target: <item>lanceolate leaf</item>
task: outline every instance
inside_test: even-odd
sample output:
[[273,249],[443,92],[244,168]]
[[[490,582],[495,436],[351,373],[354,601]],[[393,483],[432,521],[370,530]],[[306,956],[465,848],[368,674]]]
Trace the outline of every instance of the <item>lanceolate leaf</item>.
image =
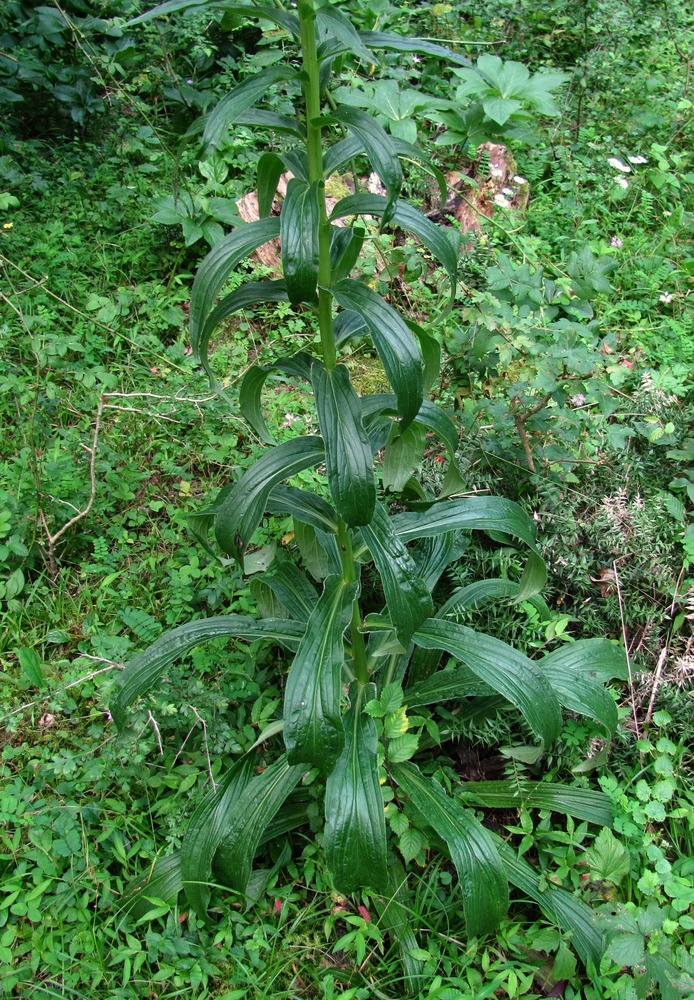
[[280,156],[272,152],[266,152],[259,157],[257,168],[257,188],[259,212],[259,218],[269,217],[272,207],[272,203],[276,193],[279,179],[284,169],[284,163]]
[[422,405],[423,389],[422,356],[417,341],[400,315],[369,287],[351,279],[343,279],[332,288],[335,299],[342,308],[352,310],[360,315],[368,327],[389,381],[397,398],[399,413],[405,426],[415,418]]
[[343,310],[337,314],[334,320],[333,327],[333,331],[336,347],[340,347],[353,337],[362,335],[368,333],[368,327],[362,317],[357,313],[351,310]]
[[183,882],[181,856],[180,850],[171,854],[158,857],[145,873],[130,885],[126,894],[120,901],[120,910],[131,913],[137,918],[144,916],[151,908],[149,899],[154,898],[173,903],[184,887]]
[[[265,423],[261,407],[261,391],[269,375],[274,371],[299,377],[309,381],[311,377],[311,369],[317,360],[305,352],[299,352],[295,355],[280,359],[272,364],[266,366],[252,365],[244,375],[239,392],[239,407],[243,415],[253,429],[265,443],[274,444],[274,440]],[[249,286],[244,285],[236,291],[241,292]],[[283,282],[272,283],[284,286]],[[262,285],[267,283],[257,283]]]
[[305,765],[290,766],[284,754],[279,759],[270,765],[261,773],[253,777],[236,800],[236,805],[214,860],[214,868],[224,882],[241,892],[245,892],[252,869],[252,861],[265,829],[272,820],[305,771]]
[[[416,209],[405,202],[397,200],[388,225],[396,226],[411,232],[418,237],[427,249],[441,262],[448,272],[454,292],[458,261],[456,252],[443,227],[437,226]],[[336,204],[331,214],[330,220],[352,215],[384,216],[388,205],[388,199],[380,195],[372,194],[359,194],[346,196]]]
[[477,676],[519,709],[534,732],[548,745],[559,735],[561,725],[561,709],[556,696],[544,673],[536,664],[514,648],[495,638],[450,621],[430,619],[414,635],[415,643],[428,649],[442,649],[461,661]]
[[448,795],[439,783],[432,778],[425,777],[417,767],[410,763],[391,765],[390,770],[399,787],[406,793],[426,821],[447,844],[461,884],[466,928],[469,937],[489,932],[496,927],[508,909],[508,887],[505,871],[492,837],[471,811],[462,806]]
[[[297,120],[270,111],[254,108],[237,115],[235,124],[261,128],[267,130],[290,135],[301,140],[305,139],[305,133]],[[304,172],[294,170],[295,176],[304,176]]]
[[389,516],[384,506],[377,502],[372,523],[362,528],[362,534],[381,577],[387,604],[387,610],[400,643],[407,648],[413,633],[432,612],[433,604],[430,592],[417,573],[415,565],[409,552],[393,532]]
[[152,688],[169,664],[195,647],[213,639],[235,637],[248,640],[261,639],[274,639],[292,648],[296,648],[305,628],[296,622],[280,620],[256,620],[249,617],[233,615],[223,615],[189,622],[170,631],[159,638],[146,650],[139,654],[127,663],[120,677],[109,707],[115,723],[119,729],[124,725],[126,709],[140,696]]
[[516,504],[503,498],[479,496],[449,500],[434,504],[427,511],[407,512],[396,515],[393,519],[395,531],[403,541],[411,541],[423,536],[440,534],[453,530],[478,530],[502,532],[519,539],[535,551],[535,529],[533,523],[524,511]]
[[349,690],[351,707],[344,717],[344,749],[326,783],[324,846],[327,862],[337,889],[346,895],[366,885],[385,893],[388,883],[384,804],[379,782],[378,741],[375,720],[363,713],[363,705],[377,696],[375,684],[361,685],[355,680]]
[[578,787],[538,782],[510,780],[463,782],[461,789],[465,797],[488,808],[497,809],[517,809],[522,805],[528,808],[546,809],[559,812],[605,827],[611,827],[614,819],[611,801],[604,793]]
[[391,434],[383,455],[383,488],[399,493],[404,489],[414,471],[421,462],[425,443],[425,429],[415,421],[410,424],[403,432],[397,434],[397,427],[392,428]]
[[434,673],[429,677],[407,688],[406,699],[409,707],[433,704],[472,697],[483,697],[492,694],[492,690],[485,682],[481,680],[467,667],[460,667],[453,669],[447,669]]
[[257,221],[239,227],[217,244],[208,254],[199,267],[193,285],[190,306],[190,333],[192,346],[198,356],[200,351],[200,344],[206,320],[213,308],[216,298],[232,270],[259,246],[279,235],[279,219],[271,218]]
[[570,933],[572,944],[586,966],[598,971],[604,948],[604,941],[597,913],[575,896],[561,889],[548,886],[544,877],[544,888],[539,877],[527,862],[517,856],[514,850],[499,837],[493,836],[504,865],[509,881],[537,903],[544,914],[566,932]]
[[283,280],[270,281],[248,282],[223,298],[210,314],[204,324],[196,345],[197,354],[211,382],[215,381],[209,365],[208,356],[208,346],[212,334],[221,321],[229,315],[263,302],[271,302],[288,301],[288,295],[286,285]]
[[295,474],[318,464],[324,457],[323,440],[317,436],[306,436],[287,441],[265,452],[245,473],[225,498],[215,519],[215,533],[220,549],[236,558],[242,565],[244,551],[251,539],[264,512],[267,498],[276,485]]
[[626,660],[622,649],[604,639],[586,639],[561,647],[537,661],[539,666],[545,673],[561,704],[571,711],[593,718],[605,727],[610,736],[617,727],[617,709],[613,698],[603,685],[603,678],[614,676],[624,678],[626,671]]
[[203,141],[208,148],[213,149],[217,148],[238,116],[252,107],[261,98],[265,96],[269,88],[279,82],[295,78],[297,74],[295,69],[286,65],[274,65],[259,71],[231,90],[216,106],[207,119],[203,135]]
[[278,8],[259,6],[252,4],[235,4],[224,2],[220,0],[165,0],[167,1],[127,23],[131,25],[187,9],[200,8],[222,8],[229,13],[242,15],[252,18],[267,20],[276,23],[298,39],[299,35],[298,19],[295,15]]
[[338,574],[341,570],[341,564],[335,534],[327,534],[306,521],[298,520],[295,516],[295,540],[302,559],[308,571],[315,580],[321,581],[332,574]]
[[356,57],[369,64],[374,65],[379,62],[376,58],[365,46],[359,34],[349,19],[336,7],[332,5],[326,5],[318,9],[316,16],[317,22],[338,40],[344,47],[344,51],[348,52]]
[[460,66],[472,67],[473,63],[468,58],[453,51],[439,44],[427,40],[389,33],[370,31],[361,31],[360,36],[363,42],[370,48],[392,50],[399,52],[413,52],[431,55],[444,62]]
[[318,599],[315,589],[303,572],[292,563],[284,563],[271,573],[265,573],[262,578],[262,582],[267,586],[293,619],[305,624],[314,610]]
[[351,383],[348,369],[343,365],[329,371],[322,367],[314,367],[312,380],[321,432],[325,445],[327,473],[333,502],[338,513],[349,526],[366,525],[373,515],[376,493],[371,447],[362,419],[360,400]]
[[185,892],[190,904],[199,916],[206,917],[210,894],[210,882],[213,858],[222,839],[241,793],[250,780],[253,773],[255,761],[254,754],[250,753],[245,755],[230,768],[218,786],[207,795],[198,806],[188,822],[181,850],[181,866]]
[[345,657],[343,634],[350,620],[352,605],[357,593],[357,585],[348,583],[339,576],[331,576],[325,582],[324,589],[308,621],[305,632],[289,671],[284,700],[284,737],[289,763],[304,762],[320,768],[325,773],[331,772],[344,746],[344,735],[340,710],[342,667]]
[[311,302],[315,297],[318,276],[319,246],[318,236],[320,216],[316,186],[294,177],[288,184],[280,219],[280,234],[283,271],[291,303]]
[[333,533],[338,532],[338,519],[335,511],[328,502],[318,495],[292,487],[277,486],[272,492],[266,503],[266,510],[270,513],[288,514],[300,521],[322,532]]
[[349,276],[357,261],[367,232],[362,226],[344,227],[331,226],[331,273],[333,283]]
[[358,138],[365,150],[373,168],[388,191],[387,205],[383,215],[383,223],[389,222],[402,184],[402,170],[394,145],[389,135],[372,116],[357,108],[342,105],[333,111],[332,116]]

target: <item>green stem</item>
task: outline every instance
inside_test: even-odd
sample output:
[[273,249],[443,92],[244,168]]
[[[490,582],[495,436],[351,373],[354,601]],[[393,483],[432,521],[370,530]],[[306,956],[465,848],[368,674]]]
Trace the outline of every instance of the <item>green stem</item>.
[[319,123],[321,112],[320,81],[320,66],[317,53],[314,0],[304,0],[298,7],[302,51],[304,80],[303,86],[306,105],[306,116],[308,172],[309,182],[318,186],[318,197],[320,217],[319,228],[318,318],[323,359],[328,370],[334,369],[337,363],[337,354],[332,329],[332,306],[330,262],[330,231],[325,202],[323,162],[322,129]]
[[[352,654],[356,679],[362,684],[368,683],[369,677],[368,673],[364,638],[360,630],[362,619],[359,601],[355,599],[352,610],[351,633]],[[343,574],[345,580],[352,582],[357,580],[356,564],[353,553],[351,536],[348,527],[340,517],[338,525],[338,544]]]

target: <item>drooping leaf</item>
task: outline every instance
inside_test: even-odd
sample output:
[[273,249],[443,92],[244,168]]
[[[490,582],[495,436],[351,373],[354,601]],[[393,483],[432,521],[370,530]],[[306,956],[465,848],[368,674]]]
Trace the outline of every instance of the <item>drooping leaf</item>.
[[251,779],[255,762],[254,753],[248,753],[233,764],[217,787],[204,797],[188,822],[181,849],[181,872],[188,901],[198,915],[204,918],[207,913],[210,895],[210,883],[213,858],[222,839],[241,793]]
[[395,531],[403,541],[410,541],[426,535],[435,535],[453,530],[478,530],[499,532],[519,539],[532,549],[536,549],[534,524],[525,512],[515,503],[499,497],[477,496],[453,499],[434,504],[427,511],[403,512],[393,518]]
[[121,898],[120,906],[122,911],[132,913],[135,918],[140,919],[151,907],[149,900],[153,898],[167,902],[173,902],[184,888],[182,871],[181,852],[175,851],[168,855],[158,857],[142,876],[138,878],[129,886],[125,896]]
[[602,724],[611,736],[617,725],[617,709],[614,701],[602,680],[614,676],[624,678],[627,670],[624,650],[605,639],[586,639],[565,645],[546,655],[536,662],[545,673],[562,705],[571,711],[590,717]]
[[259,100],[266,95],[269,88],[280,82],[296,78],[297,72],[293,67],[281,64],[267,67],[257,72],[229,91],[218,103],[208,117],[203,134],[203,141],[209,150],[217,149],[226,136],[231,125],[235,123],[239,115],[249,110]]
[[[406,202],[397,200],[388,225],[396,226],[413,233],[436,258],[441,262],[448,272],[454,294],[458,260],[456,252],[444,229],[436,225],[419,211]],[[357,194],[345,197],[336,204],[330,216],[331,220],[351,215],[364,215],[380,217],[384,216],[388,205],[388,199],[378,194]]]
[[356,680],[349,688],[350,708],[344,717],[344,749],[326,783],[324,846],[327,862],[337,889],[346,895],[366,885],[384,893],[388,884],[386,835],[383,797],[379,783],[378,740],[375,721],[363,712],[364,705],[375,697],[376,689],[374,684],[360,685]]
[[387,376],[397,398],[398,410],[402,419],[403,428],[415,418],[422,405],[423,389],[422,356],[417,341],[400,315],[369,287],[351,279],[343,279],[332,288],[333,294],[340,307],[358,313],[368,327]]
[[358,587],[337,576],[332,576],[325,580],[324,589],[309,618],[305,632],[289,671],[284,700],[284,737],[289,763],[304,762],[320,768],[326,775],[331,772],[344,746],[344,734],[340,709],[342,682],[342,667],[345,657],[343,634],[350,620],[352,607]]
[[[261,128],[261,129],[289,135],[300,140],[305,140],[305,132],[297,120],[265,109],[253,108],[237,115],[235,119],[235,124]],[[297,176],[306,179],[304,169],[295,169],[291,171]]]
[[543,913],[564,931],[570,933],[572,944],[585,965],[597,972],[604,950],[604,940],[597,912],[589,907],[575,895],[558,888],[549,886],[544,878],[542,882],[540,878],[526,861],[516,855],[515,851],[499,837],[493,834],[496,845],[505,867],[509,881],[537,903]]
[[300,555],[308,571],[315,580],[322,581],[331,574],[335,574],[341,572],[341,563],[336,539],[334,534],[329,534],[315,527],[310,522],[295,519],[295,539]]
[[208,354],[208,348],[211,336],[218,325],[228,316],[234,313],[251,307],[259,303],[288,301],[286,283],[282,279],[271,281],[247,282],[222,299],[209,315],[204,324],[195,345],[197,354],[211,383],[215,381],[209,365]]
[[[349,276],[357,261],[367,232],[362,226],[344,227],[331,226],[331,272],[332,282],[335,283]],[[335,338],[337,343],[338,338],[333,330]]]
[[334,320],[333,327],[333,331],[336,347],[340,348],[352,337],[360,336],[368,333],[368,327],[361,316],[357,313],[351,310],[343,310],[337,314]]
[[409,797],[417,810],[447,844],[461,884],[467,936],[487,933],[496,927],[508,909],[508,886],[503,864],[490,834],[477,819],[472,811],[465,808],[447,794],[440,784],[432,778],[426,777],[413,763],[391,765],[391,773],[398,785]]
[[360,31],[362,42],[370,48],[391,50],[398,52],[414,52],[433,56],[442,62],[460,66],[470,67],[474,65],[470,59],[442,45],[423,39],[396,34],[373,31]]
[[488,696],[493,693],[491,688],[468,668],[464,666],[453,669],[446,669],[435,672],[430,676],[407,687],[407,704],[412,707],[434,704],[467,698]]
[[347,367],[339,364],[333,371],[314,365],[312,377],[317,412],[325,449],[328,480],[334,505],[338,513],[347,524],[352,526],[368,524],[371,519],[376,499],[376,493],[371,446],[363,424],[360,400],[352,385]]
[[[263,442],[271,445],[275,442],[266,425],[261,408],[261,391],[269,375],[274,371],[278,371],[285,375],[295,376],[310,381],[312,365],[317,361],[306,352],[301,351],[292,356],[281,358],[269,365],[252,365],[244,375],[239,392],[239,407],[244,417]],[[239,292],[250,286],[244,285],[237,291]],[[284,287],[284,281],[275,283]],[[278,297],[281,289],[278,288]]]
[[338,529],[338,521],[336,512],[327,501],[318,495],[292,487],[279,486],[274,488],[266,504],[266,509],[269,513],[278,514],[288,514],[300,521],[324,533],[336,533]]
[[264,512],[267,499],[275,486],[295,474],[318,464],[324,457],[323,440],[317,436],[304,436],[284,442],[263,453],[234,486],[225,498],[215,519],[215,534],[221,550],[233,556],[242,565],[244,551],[255,531]]
[[605,827],[611,827],[613,822],[613,809],[610,799],[604,793],[580,787],[544,782],[510,780],[462,782],[461,789],[463,795],[471,801],[493,809],[515,809],[520,807],[546,809],[559,812]]
[[388,871],[388,888],[385,898],[375,897],[374,902],[379,916],[380,926],[387,931],[392,941],[398,943],[405,976],[405,984],[409,994],[416,994],[427,984],[423,975],[424,964],[421,958],[417,958],[418,945],[411,921],[412,905],[411,894],[408,890],[407,879],[403,866],[398,860],[390,864]]
[[297,178],[289,180],[280,218],[280,236],[283,271],[291,303],[311,302],[315,298],[318,276],[319,254],[319,229],[320,213],[316,186]]
[[387,604],[387,610],[400,643],[405,649],[410,643],[413,633],[432,612],[433,604],[430,592],[417,573],[412,557],[393,531],[390,517],[382,504],[377,502],[372,522],[362,528],[362,535],[380,575]]
[[240,226],[221,241],[210,251],[201,264],[196,274],[191,295],[189,319],[191,342],[197,357],[200,356],[200,343],[207,319],[214,306],[216,298],[234,267],[260,246],[279,235],[280,219],[270,218]]
[[236,805],[214,859],[214,870],[224,882],[240,892],[245,892],[251,872],[253,859],[262,837],[263,832],[300,780],[305,770],[305,765],[290,766],[284,754],[278,759],[251,779],[237,798]]
[[422,461],[426,433],[423,427],[415,421],[410,424],[403,432],[397,434],[397,427],[392,427],[390,438],[385,448],[383,456],[383,488],[396,492],[402,492],[409,480],[413,472]]
[[349,53],[371,65],[375,65],[379,62],[364,44],[358,32],[349,19],[335,6],[330,4],[320,7],[316,13],[316,22],[341,43],[341,50]]
[[453,622],[431,618],[414,635],[415,643],[428,649],[442,649],[458,659],[495,691],[502,695],[520,710],[530,727],[545,744],[550,744],[560,733],[562,716],[559,702],[544,673],[535,662],[502,641]]
[[249,640],[260,639],[273,639],[295,649],[305,629],[300,624],[290,621],[256,620],[249,617],[234,615],[223,615],[189,622],[166,633],[145,650],[127,662],[120,676],[109,706],[112,716],[117,727],[122,728],[125,721],[125,711],[137,698],[151,689],[169,664],[195,647],[213,639],[233,637]]
[[268,20],[278,25],[298,39],[299,35],[298,19],[296,15],[275,7],[268,7],[252,4],[236,4],[224,2],[220,0],[165,0],[165,2],[128,22],[127,26],[138,24],[154,18],[189,9],[199,9],[221,7],[228,13],[259,19]]
[[358,138],[366,152],[372,166],[388,192],[387,204],[383,214],[383,224],[390,221],[402,184],[402,170],[392,139],[379,123],[370,115],[360,109],[341,104],[332,113],[332,117]]
[[307,622],[316,605],[318,599],[315,589],[303,572],[291,562],[283,563],[272,572],[264,574],[262,578],[263,585],[269,588],[276,598],[286,610],[291,618],[304,624]]
[[259,212],[259,218],[269,217],[272,207],[272,203],[276,193],[279,179],[285,168],[284,162],[280,156],[272,152],[266,152],[260,156],[257,166],[257,189]]

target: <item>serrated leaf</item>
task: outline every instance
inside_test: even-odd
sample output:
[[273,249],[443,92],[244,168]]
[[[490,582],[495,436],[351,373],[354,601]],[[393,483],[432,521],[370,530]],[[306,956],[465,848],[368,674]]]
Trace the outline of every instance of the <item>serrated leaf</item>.
[[357,583],[348,583],[338,575],[326,579],[323,592],[309,618],[305,632],[289,671],[284,700],[284,739],[289,762],[293,764],[304,762],[320,768],[326,774],[330,773],[342,751],[344,743],[344,734],[340,709],[342,682],[342,667],[345,657],[343,634],[350,620],[352,605],[357,593]]
[[403,701],[404,695],[401,684],[397,682],[391,682],[384,687],[379,696],[378,701],[384,715],[390,713],[397,711],[401,706]]
[[367,286],[351,279],[343,279],[333,287],[332,292],[339,305],[358,314],[368,327],[387,376],[397,398],[398,411],[402,419],[402,429],[415,418],[422,405],[423,389],[422,357],[418,342],[401,316],[374,291]]
[[226,495],[215,518],[215,534],[220,548],[243,564],[243,552],[250,541],[264,512],[267,499],[275,486],[292,475],[317,465],[324,457],[323,440],[317,436],[306,436],[284,442],[263,453]]
[[586,858],[591,876],[594,881],[609,881],[618,886],[623,879],[630,871],[630,853],[614,835],[609,828],[602,829],[591,846],[586,852]]
[[302,765],[290,766],[284,754],[259,774],[253,777],[237,798],[236,805],[214,859],[214,869],[225,883],[243,893],[246,889],[251,872],[253,859],[264,831],[300,780],[306,768]]
[[505,915],[508,905],[508,888],[503,866],[491,836],[472,813],[450,797],[435,779],[425,777],[417,767],[410,763],[392,765],[391,772],[399,787],[408,795],[416,809],[426,821],[447,844],[461,884],[467,934],[471,936],[491,931]]
[[316,185],[293,177],[288,184],[280,218],[280,236],[283,272],[290,301],[295,304],[314,301],[318,278],[319,254],[319,229],[320,215]]
[[376,695],[375,685],[361,685],[355,680],[349,690],[350,708],[344,717],[345,747],[326,783],[324,846],[327,862],[337,889],[346,895],[367,885],[383,893],[388,885],[386,836],[384,806],[379,781],[378,744],[375,721],[362,711],[362,706]]
[[233,764],[217,787],[204,797],[188,822],[181,849],[181,873],[188,902],[200,917],[206,917],[210,896],[210,883],[213,858],[222,839],[241,793],[251,779],[255,762],[254,755],[250,752]]
[[343,365],[338,365],[332,371],[315,365],[312,373],[315,401],[321,432],[325,446],[327,475],[333,502],[338,513],[348,526],[367,525],[372,518],[376,499],[376,491],[371,446],[363,424],[360,400],[351,383],[348,369]]
[[514,648],[495,638],[475,631],[457,623],[430,618],[414,635],[415,643],[428,649],[442,649],[454,656],[463,663],[477,676],[518,708],[533,731],[548,746],[560,733],[562,717],[559,702],[545,675],[536,664]]
[[383,505],[376,503],[372,522],[362,528],[362,535],[380,575],[386,599],[388,613],[400,643],[405,649],[409,644],[413,633],[434,609],[430,592],[419,576],[411,555],[393,532],[392,521]]
[[398,848],[405,862],[408,863],[415,859],[426,845],[426,839],[420,830],[408,827],[398,838]]
[[389,740],[387,746],[387,759],[390,764],[398,764],[409,760],[416,754],[419,744],[419,738],[416,734],[404,733]]
[[257,621],[249,617],[234,615],[223,615],[189,622],[164,634],[146,650],[127,662],[119,678],[109,706],[114,722],[119,729],[124,726],[126,709],[140,696],[150,690],[159,679],[168,665],[195,647],[213,639],[235,637],[248,640],[261,639],[275,639],[294,649],[303,635],[304,628],[301,624],[287,620]]

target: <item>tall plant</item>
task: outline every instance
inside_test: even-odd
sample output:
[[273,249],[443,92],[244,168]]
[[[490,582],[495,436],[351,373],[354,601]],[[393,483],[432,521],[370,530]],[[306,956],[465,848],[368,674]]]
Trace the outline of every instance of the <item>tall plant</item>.
[[[269,571],[256,587],[260,606],[272,609],[269,618],[223,615],[190,622],[168,633],[126,665],[111,704],[113,719],[123,727],[128,707],[157,683],[172,660],[211,638],[227,636],[278,643],[294,655],[285,683],[283,715],[262,734],[258,745],[281,733],[285,748],[257,774],[257,745],[233,764],[197,808],[183,837],[182,850],[160,870],[167,888],[182,888],[198,914],[207,912],[212,876],[244,893],[256,851],[267,832],[290,828],[306,816],[297,789],[308,769],[316,768],[325,783],[324,851],[336,888],[347,894],[366,887],[389,901],[383,917],[395,927],[405,911],[398,907],[405,836],[409,816],[447,850],[459,875],[466,928],[470,936],[492,930],[507,910],[510,881],[574,931],[575,946],[586,961],[599,962],[600,937],[587,909],[564,892],[543,888],[535,872],[481,823],[474,808],[486,802],[473,788],[451,790],[412,761],[420,743],[409,709],[454,701],[477,713],[515,710],[538,755],[560,734],[562,706],[590,715],[610,732],[616,724],[615,706],[600,681],[623,665],[607,642],[578,642],[536,660],[452,620],[458,608],[483,599],[526,598],[537,592],[545,577],[531,521],[518,506],[501,498],[453,496],[455,472],[438,498],[410,478],[420,459],[425,429],[440,437],[454,471],[457,430],[452,420],[427,396],[438,372],[439,350],[434,338],[352,274],[366,233],[361,225],[338,226],[340,219],[366,217],[412,232],[448,272],[454,295],[457,256],[445,232],[400,198],[403,159],[428,164],[421,150],[389,135],[365,110],[334,104],[329,90],[335,64],[346,55],[370,67],[379,65],[375,50],[420,51],[464,65],[468,60],[426,41],[357,30],[337,6],[300,0],[295,9],[244,4],[225,8],[278,24],[298,45],[302,62],[264,68],[229,92],[204,122],[203,142],[212,148],[238,123],[272,129],[293,141],[287,153],[264,152],[258,164],[259,221],[239,225],[210,251],[198,270],[191,297],[190,328],[194,348],[208,371],[207,348],[214,328],[234,311],[262,302],[288,301],[315,316],[320,346],[248,370],[240,387],[240,408],[266,447],[242,477],[222,489],[212,507],[196,517],[196,530],[206,543],[211,529],[219,547],[243,567],[244,554],[265,512],[292,516],[304,568],[286,563]],[[457,592],[436,612],[431,595],[446,567],[460,555],[459,536],[477,529],[525,546],[529,555],[521,581],[487,580]],[[262,417],[260,390],[272,371],[310,385],[321,432],[275,444]],[[339,353],[353,337],[370,337],[393,392],[360,396]],[[217,300],[231,271],[259,245],[280,237],[283,279],[247,283]],[[325,180],[358,158],[367,158],[387,194],[350,194],[327,212]],[[539,804],[607,824],[611,814],[600,794],[545,787]],[[270,86],[299,84],[303,100],[294,118],[255,108]],[[326,471],[326,495],[290,484],[296,473],[319,467]],[[485,791],[496,804],[516,801],[518,788],[501,781]],[[269,215],[279,176],[292,171],[279,218]],[[172,0],[144,16],[153,17],[192,6],[189,0]],[[367,574],[383,606],[366,606],[362,584]],[[392,493],[400,492],[399,512],[391,512],[377,479]],[[421,744],[439,738],[433,719]]]

